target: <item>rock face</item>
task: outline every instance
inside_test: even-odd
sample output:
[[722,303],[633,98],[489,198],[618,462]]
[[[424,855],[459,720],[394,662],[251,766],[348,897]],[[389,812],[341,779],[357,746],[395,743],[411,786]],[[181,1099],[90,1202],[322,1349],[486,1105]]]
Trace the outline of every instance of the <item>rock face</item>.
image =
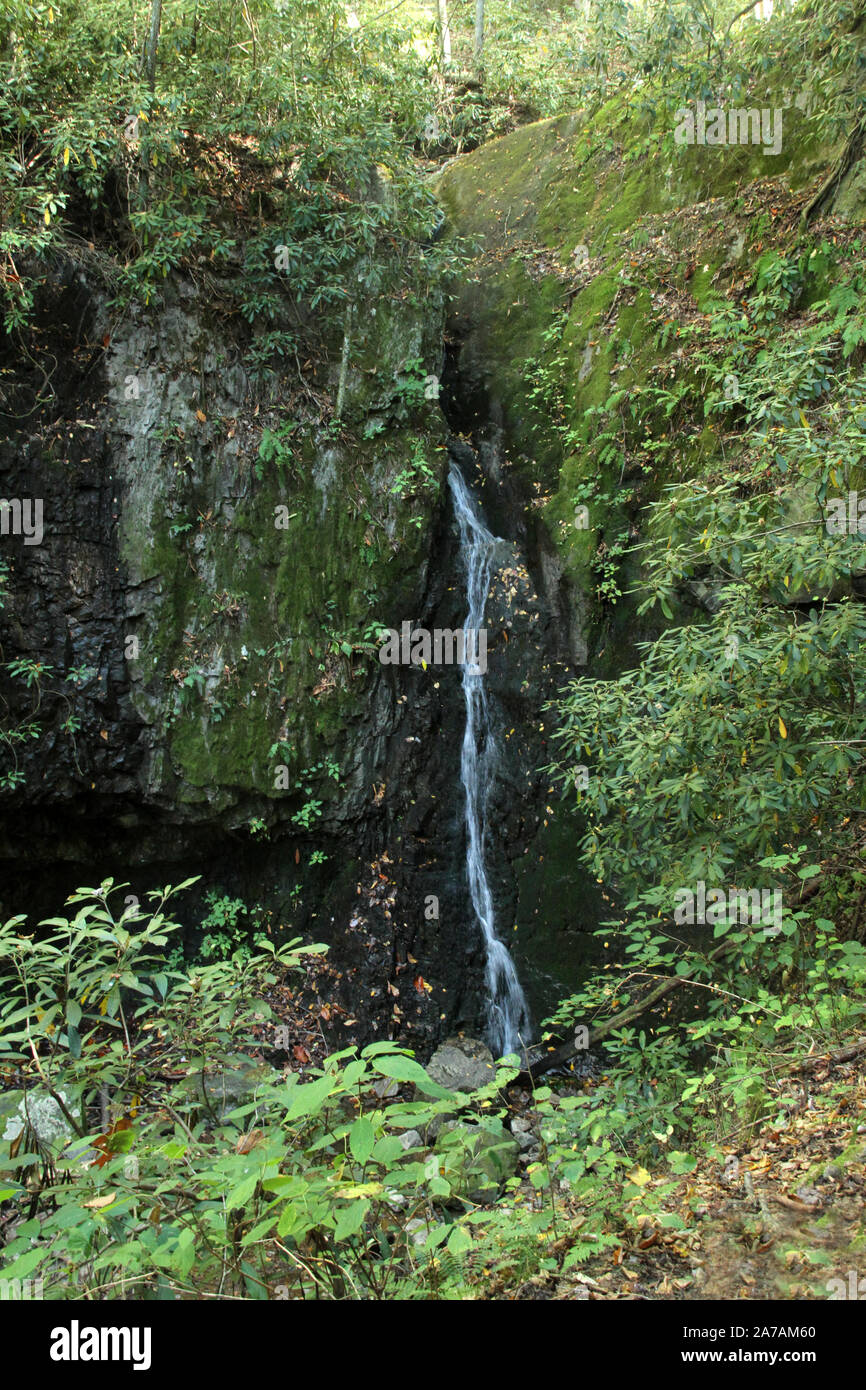
[[[376,659],[375,626],[459,627],[465,619],[455,533],[446,486],[448,425],[436,399],[408,405],[411,361],[433,374],[442,370],[442,306],[381,295],[374,305],[358,304],[341,427],[321,423],[321,400],[336,393],[341,343],[331,343],[314,379],[290,366],[254,377],[244,322],[217,314],[221,287],[169,276],[163,305],[114,321],[105,293],[84,263],[57,262],[46,277],[36,312],[56,364],[48,394],[35,367],[3,355],[5,432],[0,443],[0,489],[4,496],[42,499],[45,531],[40,545],[3,535],[1,557],[8,564],[1,617],[4,660],[34,663],[36,686],[0,672],[12,722],[39,727],[39,737],[22,739],[0,795],[0,911],[53,916],[73,888],[111,875],[134,895],[199,874],[200,885],[175,901],[191,945],[199,944],[209,891],[259,906],[255,922],[329,943],[337,1011],[331,1021],[341,1042],[396,1035],[429,1052],[444,1031],[483,1029],[483,950],[467,899],[459,766],[464,715],[459,668],[384,667]],[[537,547],[530,553],[514,499],[496,482],[496,460],[454,443],[507,543],[490,600],[490,686],[502,735],[490,854],[503,933],[547,910],[530,873],[542,863],[546,795],[541,703],[568,669],[563,614]],[[537,1015],[553,1001],[562,981],[541,943],[533,970]]]
[[[742,273],[752,216],[739,195],[757,177],[803,186],[835,153],[808,143],[792,111],[778,164],[745,147],[721,166],[710,149],[629,161],[634,114],[622,109],[623,138],[613,151],[592,142],[578,114],[530,125],[449,164],[437,184],[450,232],[484,240],[475,273],[461,277],[448,304],[420,270],[409,294],[384,269],[375,298],[359,289],[346,354],[341,331],[317,328],[317,353],[260,370],[229,270],[168,278],[162,303],[117,317],[93,259],[74,252],[47,265],[35,310],[44,362],[16,354],[11,337],[0,343],[0,496],[42,500],[45,532],[38,545],[12,533],[0,536],[2,586],[0,696],[19,735],[0,770],[0,911],[53,915],[70,889],[112,874],[135,894],[198,874],[202,883],[177,904],[192,946],[200,942],[207,890],[259,906],[248,922],[328,942],[337,1010],[324,1022],[343,1041],[399,1036],[426,1053],[455,1030],[484,1034],[483,949],[468,899],[459,768],[464,716],[459,667],[382,666],[377,659],[377,626],[461,627],[466,611],[446,478],[450,447],[501,544],[487,605],[488,691],[500,755],[492,786],[486,854],[499,934],[512,953],[536,1023],[604,950],[588,933],[609,910],[575,859],[580,822],[545,769],[557,756],[548,702],[572,677],[615,674],[658,629],[652,615],[637,616],[638,560],[617,558],[639,537],[644,507],[672,477],[721,459],[712,429],[677,445],[675,464],[646,464],[641,437],[600,450],[611,396],[655,382],[669,355],[646,328],[661,312],[659,269],[698,319],[716,284]],[[833,197],[838,214],[860,216],[865,160],[857,162]],[[669,425],[647,418],[639,428],[658,445]]]
[[[374,300],[359,289],[346,354],[341,333],[323,329],[315,356],[259,370],[229,268],[202,277],[169,275],[162,304],[116,316],[92,260],[72,253],[48,266],[35,308],[45,364],[14,356],[11,339],[0,342],[0,491],[5,498],[41,498],[45,515],[42,543],[3,534],[0,697],[21,734],[0,774],[0,911],[54,915],[71,889],[112,875],[134,894],[200,874],[200,885],[176,901],[191,947],[200,944],[210,893],[238,897],[255,909],[246,923],[327,942],[335,1010],[322,1020],[342,1042],[398,1036],[427,1053],[454,1030],[484,1035],[483,947],[467,896],[460,757],[465,716],[458,667],[382,666],[377,659],[377,627],[459,628],[466,611],[446,479],[450,447],[501,543],[488,601],[488,691],[500,755],[491,790],[486,854],[499,934],[511,951],[536,1024],[604,951],[589,933],[609,911],[575,859],[581,824],[545,768],[555,759],[554,718],[544,706],[573,677],[614,673],[656,629],[627,594],[640,580],[634,561],[615,561],[621,539],[637,540],[642,506],[663,482],[620,455],[601,467],[595,451],[605,403],[620,386],[650,381],[666,356],[645,331],[657,307],[653,256],[686,285],[697,314],[716,277],[737,270],[751,217],[737,209],[740,185],[767,169],[761,152],[744,151],[717,190],[710,150],[681,165],[582,149],[587,134],[576,114],[526,127],[449,165],[438,182],[449,233],[484,238],[483,253],[450,304],[419,275],[409,294],[385,272]],[[827,154],[799,148],[795,124],[778,169],[802,184]],[[723,201],[692,245],[708,188]],[[632,246],[636,222],[647,216],[648,250]],[[576,521],[575,500],[594,499],[585,525]],[[846,179],[844,197],[855,200],[861,166]],[[435,376],[442,396],[422,389]],[[30,663],[16,678],[7,663]]]

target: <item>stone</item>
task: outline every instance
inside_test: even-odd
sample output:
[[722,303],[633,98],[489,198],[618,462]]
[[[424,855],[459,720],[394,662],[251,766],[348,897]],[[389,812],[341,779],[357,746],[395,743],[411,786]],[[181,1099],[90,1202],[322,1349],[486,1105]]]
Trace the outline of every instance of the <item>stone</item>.
[[[57,1152],[76,1135],[57,1102],[44,1088],[38,1087],[26,1092],[19,1090],[9,1091],[0,1096],[0,1139],[4,1144],[12,1142],[21,1135],[28,1120],[40,1146]],[[77,1119],[81,1118],[80,1093],[74,1094],[67,1089],[60,1089],[58,1093],[69,1110]]]
[[[254,1102],[259,1086],[282,1083],[282,1074],[267,1064],[253,1061],[245,1056],[234,1059],[235,1065],[217,1069],[207,1074],[204,1079],[204,1091],[210,1106],[221,1123],[233,1109]],[[199,1073],[195,1073],[187,1079],[187,1089],[201,1100],[202,1094],[202,1081]],[[243,1124],[248,1125],[249,1117],[245,1117]]]
[[426,1242],[428,1230],[428,1223],[422,1218],[414,1218],[405,1224],[405,1231],[410,1237],[414,1246],[419,1247],[424,1246]]
[[485,1044],[470,1038],[452,1037],[435,1051],[426,1068],[429,1076],[440,1085],[451,1091],[476,1091],[495,1079],[496,1070],[492,1054]]
[[405,1151],[423,1147],[423,1140],[421,1134],[416,1129],[412,1129],[403,1132],[399,1137],[401,1145]]
[[814,1186],[806,1185],[799,1187],[796,1191],[796,1197],[808,1206],[820,1206],[822,1203],[821,1195]]
[[[473,1203],[486,1203],[494,1200],[502,1186],[516,1171],[519,1151],[517,1143],[498,1121],[486,1121],[483,1125],[447,1119],[442,1125],[433,1149],[440,1158],[440,1171],[451,1186],[451,1197],[444,1200],[443,1205],[450,1205],[462,1197]],[[443,1200],[434,1196],[434,1202]]]

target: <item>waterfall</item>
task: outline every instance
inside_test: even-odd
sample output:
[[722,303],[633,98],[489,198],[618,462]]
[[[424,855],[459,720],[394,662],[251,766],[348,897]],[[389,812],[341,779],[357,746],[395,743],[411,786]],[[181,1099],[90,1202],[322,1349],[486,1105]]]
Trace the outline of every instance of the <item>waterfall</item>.
[[[467,837],[466,864],[471,901],[485,942],[489,1042],[496,1056],[521,1051],[528,1041],[529,1012],[512,959],[496,932],[493,899],[485,868],[488,796],[497,758],[496,742],[490,716],[483,674],[467,660],[462,675],[466,720],[461,756],[461,779],[465,795],[465,816]],[[461,560],[466,574],[468,610],[463,633],[482,629],[498,537],[493,536],[478,515],[477,503],[457,465],[452,461],[448,477],[459,531]]]

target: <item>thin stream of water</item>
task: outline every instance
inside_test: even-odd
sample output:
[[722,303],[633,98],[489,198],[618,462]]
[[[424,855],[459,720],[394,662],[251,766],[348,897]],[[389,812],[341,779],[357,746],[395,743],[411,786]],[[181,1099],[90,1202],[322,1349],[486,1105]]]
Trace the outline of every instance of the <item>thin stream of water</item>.
[[[461,757],[461,779],[464,791],[467,838],[466,863],[471,902],[483,934],[486,950],[486,975],[488,998],[488,1040],[495,1055],[521,1051],[529,1037],[529,1011],[512,959],[496,932],[494,904],[485,866],[488,796],[498,754],[483,675],[466,661],[462,675],[466,720]],[[463,632],[476,631],[484,626],[486,601],[489,590],[498,538],[493,536],[479,516],[477,503],[457,465],[452,462],[448,477],[460,538],[460,553],[466,576],[468,609]]]

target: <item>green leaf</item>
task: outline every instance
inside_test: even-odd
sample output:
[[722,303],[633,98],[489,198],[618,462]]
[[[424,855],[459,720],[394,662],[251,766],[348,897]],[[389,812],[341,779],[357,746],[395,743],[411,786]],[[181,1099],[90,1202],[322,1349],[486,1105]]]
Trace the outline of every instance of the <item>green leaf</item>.
[[286,1112],[286,1119],[294,1120],[315,1114],[321,1109],[324,1102],[333,1091],[337,1089],[337,1084],[332,1076],[325,1076],[316,1080],[296,1085],[292,1088],[290,1102]]
[[683,1151],[672,1151],[669,1155],[670,1166],[672,1172],[678,1175],[693,1171],[697,1165],[697,1159],[693,1156],[688,1154]]
[[355,1201],[338,1212],[335,1227],[335,1239],[340,1241],[357,1232],[361,1227],[371,1202],[361,1199]]
[[447,1248],[452,1255],[458,1256],[463,1254],[472,1247],[472,1239],[469,1233],[460,1226],[455,1226],[448,1237]]
[[226,1209],[230,1211],[237,1209],[242,1210],[253,1195],[258,1184],[260,1174],[256,1172],[243,1180],[230,1192],[226,1199]]
[[375,1059],[373,1068],[382,1075],[399,1082],[412,1082],[425,1093],[448,1100],[453,1094],[435,1083],[418,1063],[410,1058],[402,1056],[389,1056]]
[[375,1143],[376,1137],[373,1126],[367,1117],[362,1116],[353,1125],[349,1135],[349,1144],[352,1155],[359,1164],[366,1164],[370,1157]]
[[3,1279],[19,1279],[27,1277],[30,1273],[41,1265],[47,1259],[47,1252],[44,1247],[27,1251],[22,1254],[10,1264],[4,1264],[2,1274]]

